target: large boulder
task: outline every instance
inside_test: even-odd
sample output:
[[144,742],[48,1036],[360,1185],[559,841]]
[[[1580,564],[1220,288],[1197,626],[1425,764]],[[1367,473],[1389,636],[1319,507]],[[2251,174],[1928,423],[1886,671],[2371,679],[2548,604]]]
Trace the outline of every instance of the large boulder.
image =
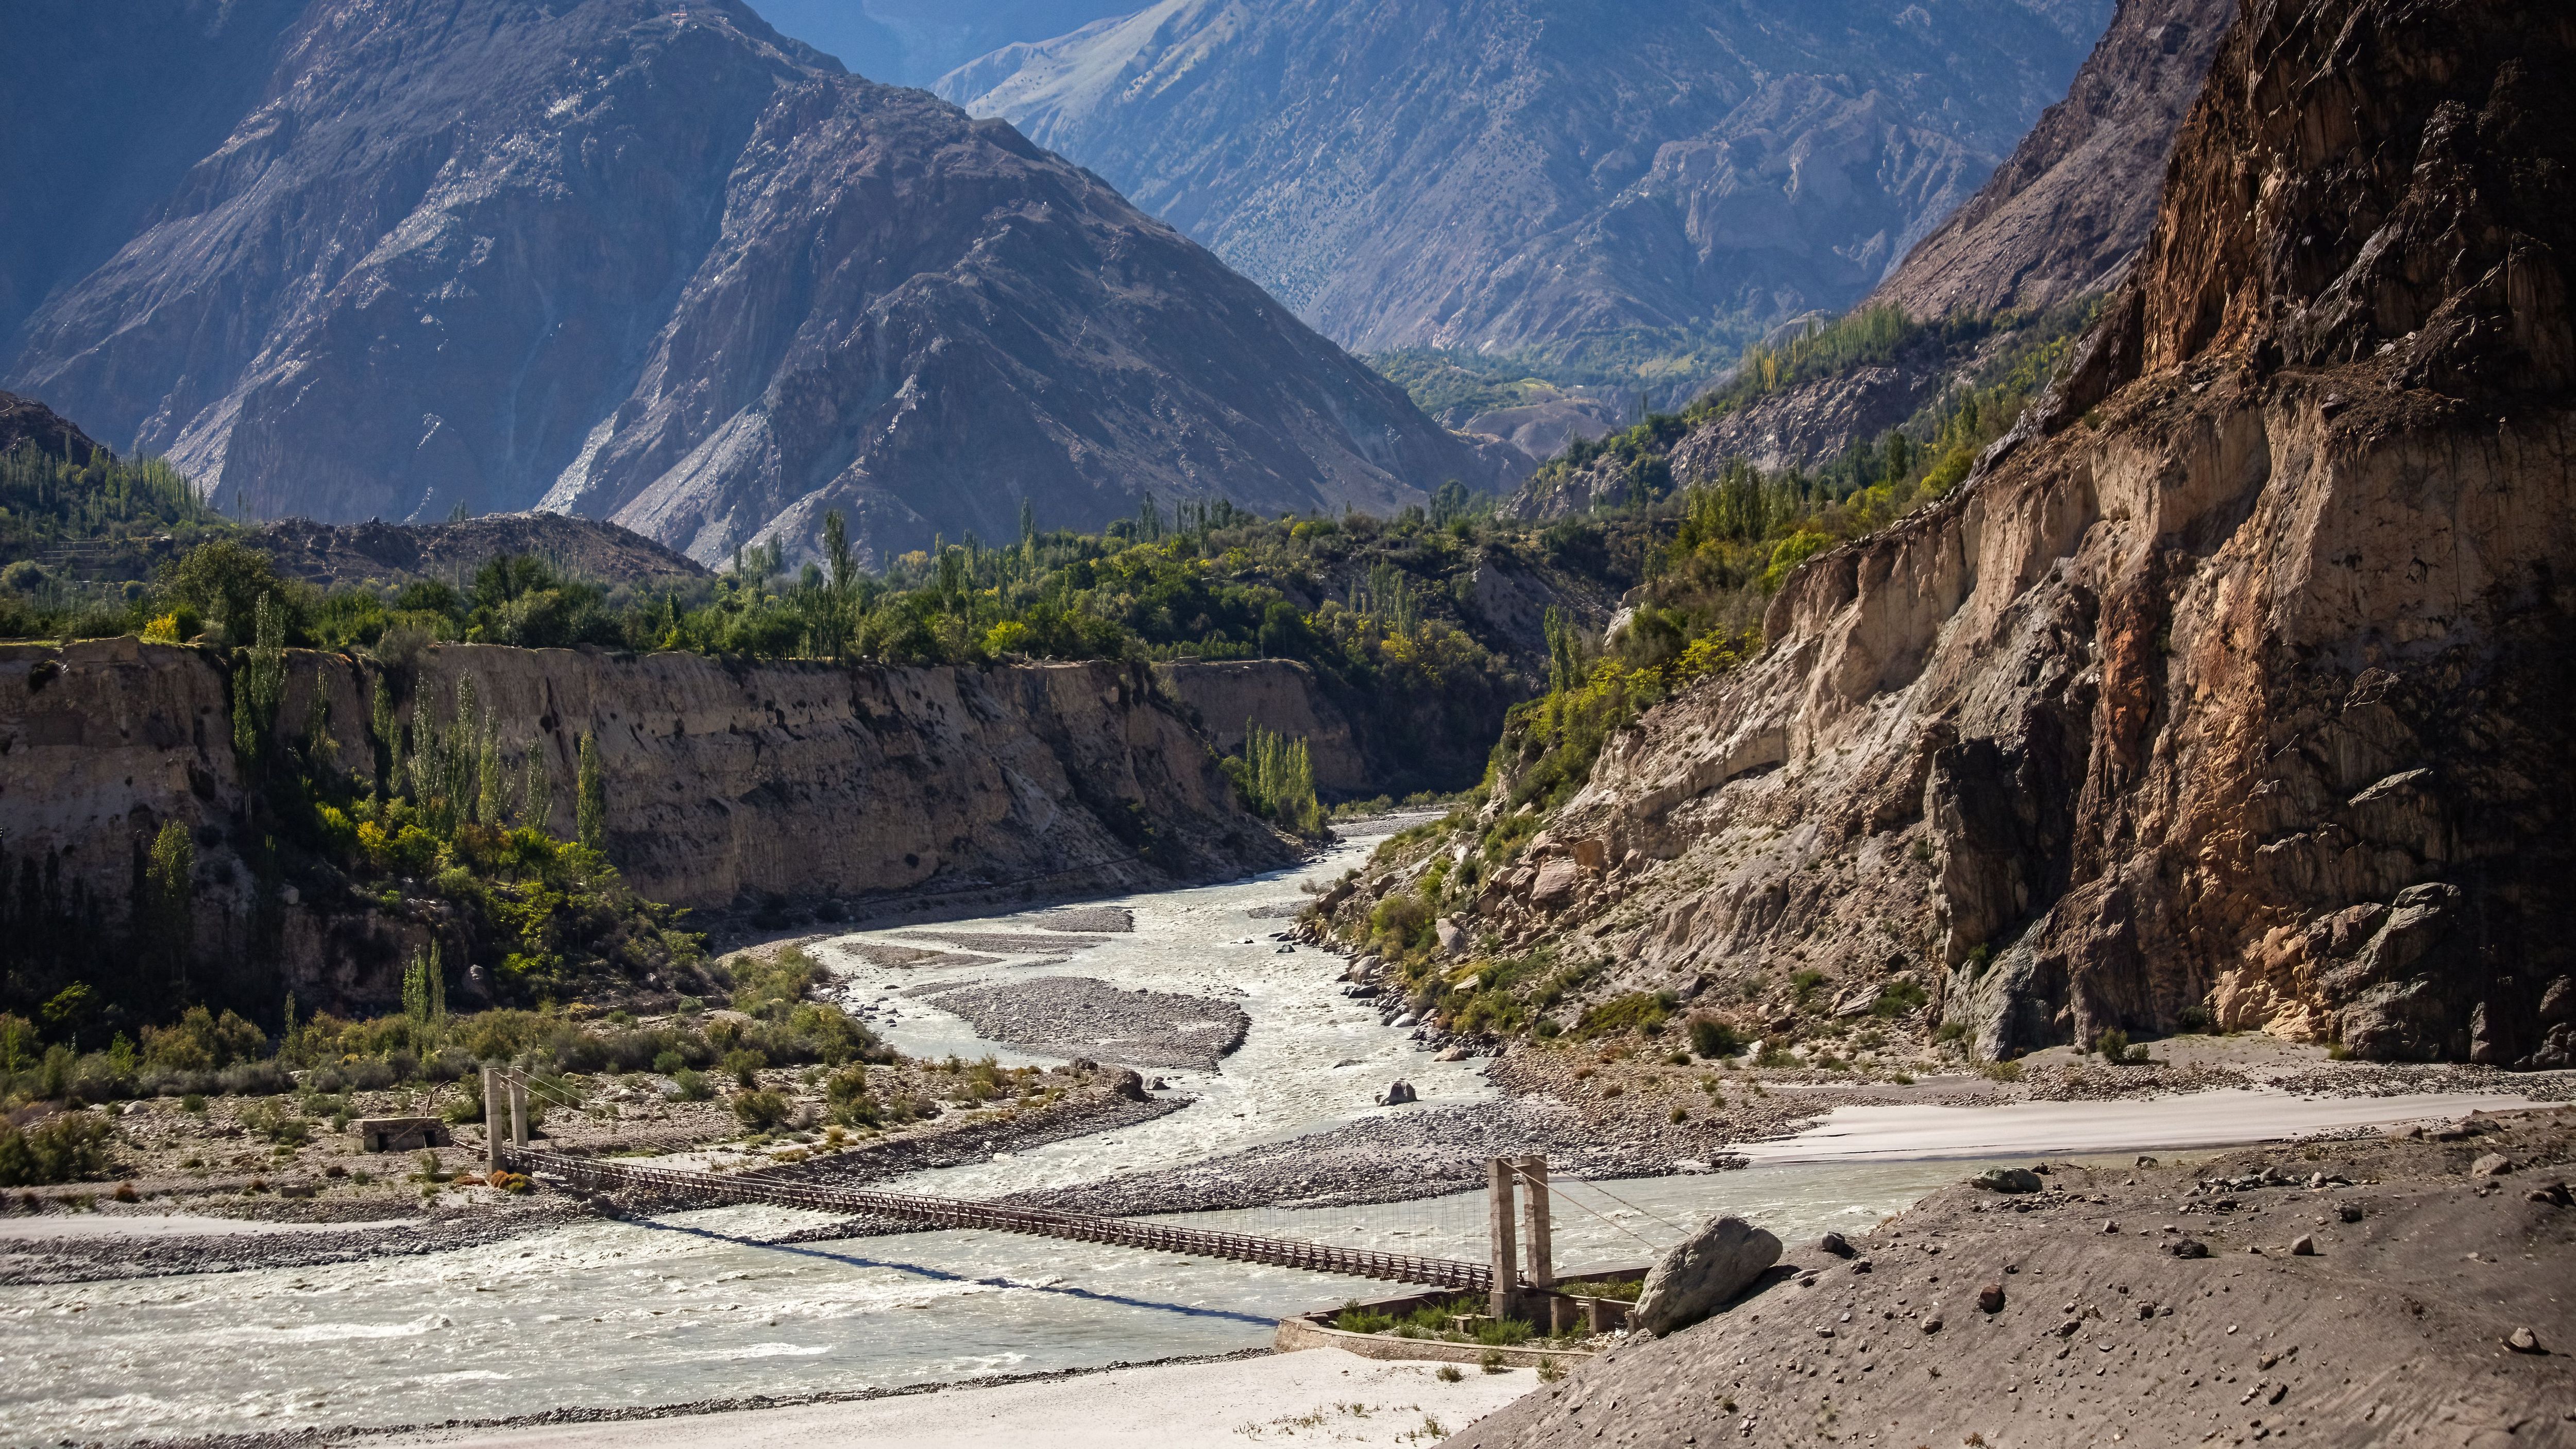
[[1667,1253],[1648,1274],[1629,1323],[1637,1330],[1659,1337],[1695,1324],[1725,1305],[1780,1259],[1782,1244],[1776,1236],[1733,1215],[1717,1217]]

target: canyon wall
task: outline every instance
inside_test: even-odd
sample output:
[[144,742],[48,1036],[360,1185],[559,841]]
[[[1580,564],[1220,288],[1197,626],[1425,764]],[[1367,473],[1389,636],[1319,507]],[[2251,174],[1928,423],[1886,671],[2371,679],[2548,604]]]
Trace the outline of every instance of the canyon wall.
[[1502,949],[1548,941],[1613,963],[1598,990],[1672,988],[1761,1029],[1791,999],[1783,977],[1818,970],[1833,999],[1866,1000],[1906,976],[1932,998],[1921,1027],[1956,1026],[1992,1057],[2120,1029],[2257,1028],[2382,1058],[2458,1058],[2523,1067],[2576,1065],[2576,791],[2576,578],[2576,343],[2567,302],[2576,235],[2576,16],[2493,1],[2246,0],[2177,143],[2156,226],[2131,275],[2047,396],[1950,497],[1890,529],[1811,560],[1771,602],[1762,656],[1661,706],[1607,745],[1584,788],[1468,909],[1470,933]]
[[[607,854],[645,897],[694,907],[822,905],[827,918],[1165,885],[1289,863],[1295,847],[1241,809],[1204,743],[1137,671],[1113,663],[910,669],[807,663],[739,664],[698,655],[440,646],[424,652],[399,694],[406,708],[449,714],[459,680],[470,674],[511,760],[532,744],[550,763],[554,833],[572,835],[578,736],[597,734],[608,808]],[[223,940],[226,919],[245,914],[252,876],[232,845],[245,816],[224,668],[204,651],[123,640],[0,646],[0,828],[12,871],[42,859],[68,889],[121,904],[135,879],[137,845],[174,818],[195,832],[201,940]],[[299,739],[318,688],[345,766],[370,769],[366,701],[378,669],[339,655],[295,651],[280,715],[282,733]],[[327,922],[290,883],[289,980],[398,959],[395,950],[332,937],[370,931],[336,903]]]

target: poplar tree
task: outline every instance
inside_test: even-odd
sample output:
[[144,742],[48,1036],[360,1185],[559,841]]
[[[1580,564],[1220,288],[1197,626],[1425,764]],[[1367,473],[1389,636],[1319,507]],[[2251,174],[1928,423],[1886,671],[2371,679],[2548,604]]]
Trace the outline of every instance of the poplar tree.
[[604,851],[606,807],[604,786],[595,735],[585,731],[579,738],[579,757],[577,781],[577,828],[579,844],[596,851]]

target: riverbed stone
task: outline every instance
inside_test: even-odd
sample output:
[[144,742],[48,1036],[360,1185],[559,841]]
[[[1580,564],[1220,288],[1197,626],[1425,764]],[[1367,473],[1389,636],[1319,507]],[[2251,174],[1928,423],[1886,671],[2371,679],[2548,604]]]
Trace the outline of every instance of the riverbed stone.
[[1783,1247],[1777,1236],[1734,1215],[1724,1215],[1711,1220],[1669,1252],[1650,1270],[1630,1319],[1634,1329],[1661,1337],[1698,1323],[1728,1303],[1778,1261]]
[[1991,1168],[1971,1179],[1972,1185],[1985,1190],[2013,1194],[2038,1192],[2044,1187],[2039,1177],[2028,1169],[2018,1168]]

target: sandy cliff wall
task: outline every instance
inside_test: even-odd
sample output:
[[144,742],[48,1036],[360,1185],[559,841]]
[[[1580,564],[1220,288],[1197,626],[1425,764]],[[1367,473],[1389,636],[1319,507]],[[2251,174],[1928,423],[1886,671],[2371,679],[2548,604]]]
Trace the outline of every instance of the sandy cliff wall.
[[1196,713],[1207,737],[1222,753],[1235,754],[1242,750],[1247,722],[1308,742],[1316,789],[1329,796],[1364,793],[1372,778],[1347,718],[1324,694],[1310,667],[1291,660],[1243,660],[1239,661],[1179,661],[1154,666],[1155,677],[1169,695]]
[[1610,988],[1723,984],[1753,1000],[1790,968],[1822,968],[1841,990],[1912,971],[1988,1054],[2200,1020],[2344,1042],[2360,1054],[2558,1066],[2576,1062],[2571,720],[2576,720],[2576,417],[2568,287],[2576,250],[2576,16],[2488,1],[2248,0],[2181,135],[2153,239],[2054,394],[1942,505],[1808,564],[1773,601],[1761,658],[1660,708],[1607,747],[1590,781],[1515,870],[1489,880],[1478,913],[1506,941],[1570,933],[1621,963]]
[[[577,736],[598,734],[609,810],[609,855],[648,897],[709,908],[771,897],[832,901],[860,913],[901,898],[962,901],[1147,886],[1286,863],[1292,847],[1239,809],[1201,739],[1135,671],[1106,663],[977,669],[883,669],[810,663],[734,664],[701,656],[448,646],[425,653],[404,700],[446,713],[459,679],[471,672],[512,753],[535,741],[551,761],[556,832],[571,834]],[[229,845],[243,815],[224,669],[202,652],[120,639],[68,646],[0,646],[0,827],[13,860],[53,859],[65,883],[120,902],[131,888],[135,842],[175,817],[197,832],[202,908],[220,917],[250,885]],[[280,715],[288,734],[299,734],[315,688],[325,691],[344,760],[364,760],[366,668],[342,656],[297,653]]]

